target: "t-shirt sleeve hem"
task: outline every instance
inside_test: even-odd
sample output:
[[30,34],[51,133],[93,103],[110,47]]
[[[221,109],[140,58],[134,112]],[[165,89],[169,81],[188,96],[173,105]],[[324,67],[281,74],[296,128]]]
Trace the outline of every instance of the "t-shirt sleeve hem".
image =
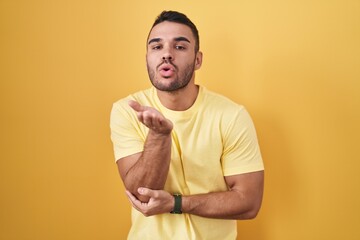
[[135,154],[143,151],[143,149],[130,149],[132,150],[123,151],[120,153],[115,153],[115,164],[119,159]]
[[224,176],[228,176],[240,174],[255,172],[259,171],[263,171],[264,170],[264,166],[261,162],[260,164],[253,165],[244,167],[242,167],[239,169],[235,169],[233,168],[229,169],[225,169],[223,170],[224,174]]

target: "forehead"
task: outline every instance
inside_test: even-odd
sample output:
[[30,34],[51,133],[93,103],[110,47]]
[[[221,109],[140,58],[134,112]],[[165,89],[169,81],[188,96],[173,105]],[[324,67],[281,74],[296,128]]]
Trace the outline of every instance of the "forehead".
[[149,39],[147,40],[150,40],[154,38],[158,38],[166,40],[167,39],[172,39],[178,37],[185,37],[189,39],[193,44],[194,41],[194,37],[191,30],[188,26],[183,24],[166,21],[165,21],[158,24],[154,27],[152,29],[149,35]]

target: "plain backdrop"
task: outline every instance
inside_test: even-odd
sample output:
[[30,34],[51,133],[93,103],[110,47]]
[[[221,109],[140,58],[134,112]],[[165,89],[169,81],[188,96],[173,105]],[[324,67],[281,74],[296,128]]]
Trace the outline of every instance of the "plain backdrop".
[[114,161],[109,126],[109,116],[113,101],[150,86],[146,70],[145,55],[147,34],[156,16],[163,10],[176,10],[185,12],[199,28],[201,49],[204,54],[203,67],[196,73],[196,81],[209,89],[225,95],[247,108],[255,123],[266,169],[264,198],[262,208],[256,220],[238,222],[239,239],[264,240],[342,239],[351,240],[360,239],[360,157],[359,153],[360,119],[360,0],[306,0],[298,1],[276,0],[191,1],[159,0],[148,1],[92,0],[0,0],[0,7],[0,240],[70,240],[125,239],[130,226],[130,207]]

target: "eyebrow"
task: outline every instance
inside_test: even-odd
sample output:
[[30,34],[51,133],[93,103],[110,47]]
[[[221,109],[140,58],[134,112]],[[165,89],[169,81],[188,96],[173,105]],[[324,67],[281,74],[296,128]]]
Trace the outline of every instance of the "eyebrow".
[[[177,42],[184,41],[190,43],[190,40],[185,37],[177,37],[173,39]],[[158,43],[156,42],[160,42],[163,40],[160,38],[154,38],[150,40],[149,39],[148,45],[150,45],[150,44],[155,42]]]
[[176,42],[185,41],[189,43],[190,43],[190,40],[184,37],[178,37],[174,39]]
[[148,43],[149,45],[154,42],[159,42],[163,39],[159,38],[154,38],[150,40],[149,41]]

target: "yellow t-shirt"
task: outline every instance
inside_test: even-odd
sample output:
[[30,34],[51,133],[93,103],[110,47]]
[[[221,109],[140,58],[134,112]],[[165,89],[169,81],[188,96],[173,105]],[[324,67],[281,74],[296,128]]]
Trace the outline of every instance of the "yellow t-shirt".
[[[237,174],[259,171],[264,169],[255,131],[251,118],[244,107],[233,102],[227,98],[212,92],[200,86],[198,96],[192,107],[185,111],[173,111],[164,107],[157,96],[155,88],[140,91],[114,103],[110,118],[111,136],[114,146],[115,160],[143,151],[143,147],[148,131],[147,127],[138,121],[135,112],[127,105],[130,99],[138,101],[142,105],[154,107],[174,124],[172,136],[171,163],[167,180],[165,186],[165,190],[171,193],[180,193],[184,195],[189,195],[228,190],[224,177]],[[235,220],[210,219],[188,214],[162,214],[149,217],[145,217],[133,208],[132,215],[132,227],[129,233],[128,239],[170,239],[175,240],[194,239],[219,240],[236,239],[237,229]]]

